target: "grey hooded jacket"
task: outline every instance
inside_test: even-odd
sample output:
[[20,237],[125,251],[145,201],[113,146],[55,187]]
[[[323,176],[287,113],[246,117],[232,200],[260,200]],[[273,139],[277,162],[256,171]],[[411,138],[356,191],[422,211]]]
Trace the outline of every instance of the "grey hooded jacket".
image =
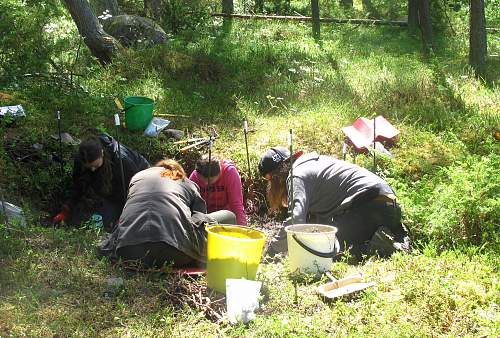
[[307,223],[331,224],[334,217],[359,201],[369,199],[381,194],[395,194],[390,186],[382,179],[368,170],[353,164],[313,152],[300,156],[293,164],[293,193],[290,187],[290,174],[287,180],[288,199],[291,203],[288,209],[293,211],[293,224]]

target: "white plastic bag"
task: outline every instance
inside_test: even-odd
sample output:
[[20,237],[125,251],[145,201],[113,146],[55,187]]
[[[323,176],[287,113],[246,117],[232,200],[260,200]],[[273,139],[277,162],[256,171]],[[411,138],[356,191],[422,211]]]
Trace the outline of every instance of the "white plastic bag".
[[262,282],[242,279],[226,279],[226,298],[228,319],[232,325],[242,321],[245,324],[251,320],[255,319],[255,315],[254,311],[259,308],[259,299]]
[[16,105],[14,106],[4,106],[0,107],[0,117],[2,116],[11,115],[13,118],[24,117],[26,116],[24,109],[21,105]]
[[170,121],[162,118],[154,117],[150,122],[144,132],[144,135],[147,136],[151,137],[158,136],[161,131],[167,127],[170,123]]
[[8,202],[0,201],[0,221],[4,221],[4,216],[5,218],[4,211],[5,211],[9,223],[19,224],[20,225],[24,227],[26,226],[26,220],[24,216],[23,210],[19,207]]

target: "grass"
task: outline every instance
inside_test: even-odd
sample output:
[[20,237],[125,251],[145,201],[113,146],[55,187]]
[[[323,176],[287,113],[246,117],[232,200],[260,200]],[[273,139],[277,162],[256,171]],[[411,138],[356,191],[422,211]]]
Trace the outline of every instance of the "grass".
[[[0,124],[0,184],[7,199],[23,207],[29,217],[30,228],[0,228],[0,336],[224,336],[238,337],[423,336],[500,336],[498,260],[499,146],[492,133],[500,126],[500,102],[498,57],[489,58],[487,84],[477,80],[466,65],[467,54],[462,25],[456,36],[438,34],[436,54],[424,58],[420,40],[399,28],[322,25],[322,43],[312,40],[307,24],[239,21],[224,23],[219,19],[209,19],[196,29],[174,34],[167,46],[122,51],[108,68],[98,67],[84,47],[77,63],[72,65],[78,42],[76,30],[55,6],[43,8],[44,20],[28,21],[37,9],[26,10],[17,0],[8,0],[14,3],[9,21],[25,36],[40,34],[46,41],[41,51],[23,39],[21,54],[11,53],[16,36],[4,35],[10,51],[0,55],[0,60],[8,60],[10,67],[2,66],[0,105],[23,104],[29,115],[13,125]],[[80,138],[89,127],[115,134],[112,116],[116,111],[112,98],[143,94],[156,99],[155,112],[186,115],[190,118],[172,118],[172,126],[195,136],[205,135],[207,128],[214,125],[220,135],[213,151],[234,160],[245,178],[252,178],[261,193],[265,184],[257,178],[256,166],[259,156],[270,146],[286,143],[288,130],[293,127],[295,148],[341,157],[343,128],[359,116],[385,115],[402,133],[392,152],[395,158],[379,156],[377,173],[387,179],[396,190],[404,212],[404,219],[417,245],[412,255],[396,255],[387,260],[371,259],[357,266],[341,262],[333,264],[332,273],[339,277],[358,271],[378,285],[354,297],[325,302],[313,292],[320,281],[310,277],[301,278],[297,285],[297,303],[293,279],[288,272],[288,262],[262,264],[259,279],[264,281],[263,297],[257,318],[247,326],[213,323],[195,308],[174,306],[163,290],[171,275],[129,274],[94,255],[97,234],[87,229],[56,229],[40,227],[59,206],[70,179],[72,147],[64,147],[65,175],[60,178],[59,165],[51,160],[59,145],[47,137],[57,131],[53,113],[61,109],[63,130]],[[145,154],[153,162],[167,155],[181,160],[190,171],[197,151],[183,156],[167,138],[145,139],[140,133],[121,129],[120,140]],[[75,67],[74,86],[46,77],[20,77],[20,73],[53,70],[43,58],[48,55],[65,70]],[[34,160],[19,162],[12,157],[12,149],[25,150],[40,142],[46,147]],[[124,289],[114,297],[104,297],[107,277],[120,276],[125,280]],[[248,173],[242,119],[249,119],[249,150],[252,167]],[[347,158],[370,169],[373,163],[370,155]],[[495,36],[489,36],[489,52],[497,55],[500,47]],[[35,25],[46,21],[54,24],[49,32]],[[42,56],[30,63],[34,50]]]
[[[366,280],[375,281],[377,285],[355,297],[326,301],[320,299],[314,291],[320,280],[305,278],[297,283],[297,302],[294,301],[294,285],[288,271],[288,262],[262,265],[259,279],[265,283],[264,300],[255,320],[248,325],[231,326],[226,322],[216,324],[204,318],[203,313],[188,308],[174,309],[162,291],[162,283],[168,283],[169,275],[127,274],[122,270],[96,258],[94,254],[94,244],[97,237],[92,231],[32,228],[14,232],[3,229],[0,281],[3,285],[0,294],[0,334],[16,336],[184,336],[229,336],[268,337],[305,336],[310,337],[375,335],[380,336],[496,336],[500,333],[498,307],[500,285],[498,279],[498,256],[475,249],[450,250],[440,251],[430,245],[412,255],[397,255],[388,260],[371,259],[361,266],[353,266],[343,262],[335,263],[332,272],[335,276],[344,276],[361,270]],[[124,277],[124,288],[116,297],[104,297],[106,279],[113,276]]]

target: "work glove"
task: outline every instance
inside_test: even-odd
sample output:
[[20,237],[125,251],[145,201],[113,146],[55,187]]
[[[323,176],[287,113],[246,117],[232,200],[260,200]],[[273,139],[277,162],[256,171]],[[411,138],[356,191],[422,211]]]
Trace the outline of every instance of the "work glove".
[[265,249],[264,250],[264,256],[269,256],[272,260],[279,254],[285,255],[288,249],[287,242],[287,235],[285,229],[289,221],[284,221],[276,230],[274,234],[268,241]]
[[70,211],[70,207],[65,204],[62,208],[60,212],[56,215],[54,217],[52,221],[54,225],[56,225],[64,221],[65,221],[66,218]]
[[387,257],[398,251],[403,252],[410,253],[410,239],[407,235],[399,241],[398,241],[393,233],[388,227],[384,226],[380,226],[374,234],[368,244],[368,253],[373,254],[377,254],[381,257]]

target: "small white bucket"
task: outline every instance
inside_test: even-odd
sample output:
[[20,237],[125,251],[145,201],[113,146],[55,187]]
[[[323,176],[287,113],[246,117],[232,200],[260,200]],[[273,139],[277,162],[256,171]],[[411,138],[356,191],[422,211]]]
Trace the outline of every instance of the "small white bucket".
[[291,271],[300,270],[298,272],[319,274],[330,270],[333,258],[338,252],[339,245],[336,236],[337,228],[332,226],[317,224],[297,224],[286,226],[289,261]]

